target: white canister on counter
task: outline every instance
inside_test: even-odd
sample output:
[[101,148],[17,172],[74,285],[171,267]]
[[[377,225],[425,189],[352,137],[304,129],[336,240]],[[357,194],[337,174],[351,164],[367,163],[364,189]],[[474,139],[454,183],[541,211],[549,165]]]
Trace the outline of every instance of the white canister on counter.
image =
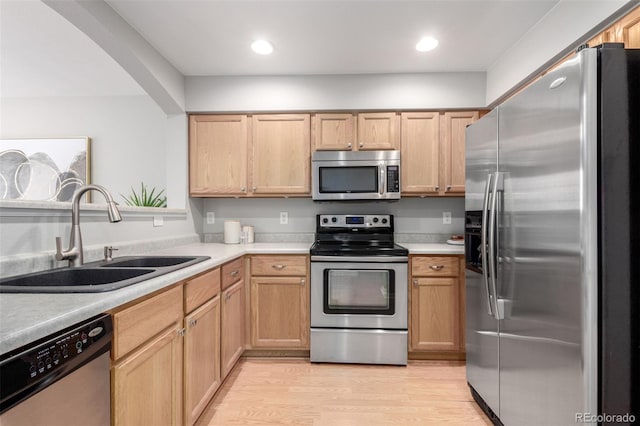
[[240,234],[241,230],[240,221],[236,220],[225,220],[224,225],[224,244],[240,244]]
[[250,243],[248,244],[254,243],[254,227],[249,225],[242,226],[242,230],[243,234],[246,234],[246,243]]

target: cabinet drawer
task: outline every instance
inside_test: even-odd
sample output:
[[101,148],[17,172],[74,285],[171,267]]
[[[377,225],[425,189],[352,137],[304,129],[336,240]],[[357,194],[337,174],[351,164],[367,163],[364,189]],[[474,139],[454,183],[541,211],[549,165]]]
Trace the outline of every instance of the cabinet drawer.
[[412,259],[412,271],[411,275],[416,276],[450,276],[454,277],[459,275],[459,257],[453,256],[414,256]]
[[240,258],[229,262],[222,266],[222,288],[223,290],[227,288],[244,277],[244,258],[242,257]]
[[255,256],[251,258],[251,276],[302,276],[307,274],[307,260],[306,256],[287,255],[280,255],[276,256]]
[[185,294],[184,292],[185,313],[189,313],[220,292],[221,288],[220,271],[220,267],[201,275],[187,281],[184,288]]
[[114,314],[113,318],[114,324],[113,359],[116,360],[153,337],[174,323],[180,323],[183,315],[183,286],[178,286],[134,305]]

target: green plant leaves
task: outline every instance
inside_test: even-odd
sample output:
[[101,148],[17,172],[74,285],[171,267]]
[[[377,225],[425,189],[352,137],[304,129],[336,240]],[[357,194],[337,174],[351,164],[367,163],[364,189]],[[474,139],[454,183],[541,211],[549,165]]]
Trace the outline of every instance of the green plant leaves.
[[121,194],[126,204],[132,206],[155,207],[167,207],[167,197],[162,195],[166,191],[162,190],[156,194],[156,188],[153,187],[150,193],[145,185],[142,181],[139,194],[131,187],[131,193],[128,197]]

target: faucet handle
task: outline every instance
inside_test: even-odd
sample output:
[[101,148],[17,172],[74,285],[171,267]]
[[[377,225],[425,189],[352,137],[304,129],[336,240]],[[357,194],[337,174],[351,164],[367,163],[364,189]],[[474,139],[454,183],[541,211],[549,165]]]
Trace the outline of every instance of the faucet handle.
[[117,251],[118,249],[111,246],[104,246],[104,260],[107,261],[112,261],[113,259],[112,255],[114,250]]
[[55,238],[56,246],[56,252],[55,257],[57,261],[65,260],[62,250],[62,248],[61,237],[57,237]]

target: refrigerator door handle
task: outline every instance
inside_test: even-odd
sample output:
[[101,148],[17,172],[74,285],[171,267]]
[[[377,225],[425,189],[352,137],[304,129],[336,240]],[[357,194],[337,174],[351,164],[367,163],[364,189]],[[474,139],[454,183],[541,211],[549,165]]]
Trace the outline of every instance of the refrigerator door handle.
[[487,296],[486,300],[487,302],[487,312],[489,316],[495,317],[492,306],[487,265],[488,261],[487,254],[487,224],[488,220],[489,196],[493,178],[493,174],[489,173],[487,177],[485,184],[482,213],[481,224],[481,246],[482,266],[483,284],[484,284]]
[[498,192],[502,190],[502,173],[496,171],[493,181],[493,186],[491,192],[491,197],[489,217],[488,244],[488,267],[492,293],[489,297],[492,301],[493,316],[497,319],[501,319],[498,306],[497,281],[496,275],[497,265],[496,259],[497,249],[496,238],[497,216],[496,214],[498,201]]

